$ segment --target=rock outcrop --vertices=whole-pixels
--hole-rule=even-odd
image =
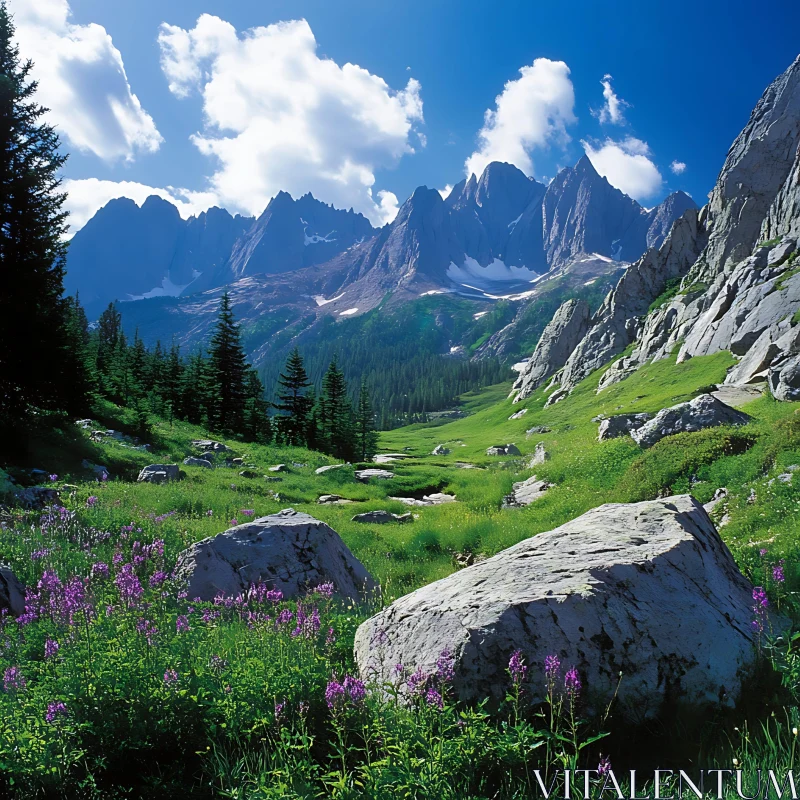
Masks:
[[[486,454],[490,456],[507,455],[519,456],[521,453],[515,444],[507,444],[505,445],[498,445],[492,446],[487,449]]]
[[[362,482],[366,482],[372,479],[388,480],[394,478],[394,473],[386,470],[370,468],[369,469],[359,470],[355,472],[355,477]]]
[[[440,444],[435,447],[431,454],[438,456],[445,456],[450,454],[451,450],[443,445]]]
[[[13,616],[19,616],[25,612],[25,591],[23,586],[9,566],[0,563],[0,612],[5,611]]]
[[[554,485],[544,480],[539,480],[535,474],[524,481],[514,483],[512,492],[504,498],[503,507],[509,508],[526,506],[542,498],[549,489]]]
[[[576,667],[588,702],[604,708],[619,687],[614,715],[635,723],[658,717],[667,705],[673,713],[682,703],[694,710],[736,703],[744,680],[757,658],[753,628],[752,585],[743,577],[702,506],[687,495],[655,501],[601,506],[554,530],[534,536],[497,555],[404,596],[361,625],[355,636],[355,654],[362,677],[395,684],[404,695],[410,691],[404,678],[416,671],[433,674],[442,651],[448,650],[454,666],[453,693],[463,701],[502,700],[510,684],[506,671],[511,654],[518,648],[529,667],[524,696],[532,704],[545,700],[544,658],[555,654],[564,670]]]
[[[209,469],[213,469],[214,467],[213,463],[209,460],[201,458],[192,457],[188,457],[184,459],[183,464],[187,466],[194,466],[201,467]]]
[[[177,464],[154,464],[145,467],[141,470],[136,481],[160,484],[180,480],[182,476],[181,472]]]
[[[515,382],[511,392],[516,392],[515,403],[528,398],[540,386],[559,369],[563,367],[569,357],[588,330],[591,315],[588,303],[583,300],[571,299],[562,304],[544,330],[532,356]]]
[[[332,528],[307,514],[286,510],[240,525],[190,546],[179,555],[175,570],[177,578],[186,582],[189,597],[209,601],[219,595],[234,596],[261,582],[282,592],[285,597],[301,596],[320,584],[332,582],[339,596],[356,600],[375,588],[377,584]]]
[[[728,406],[709,394],[703,394],[689,401],[662,410],[651,419],[630,432],[634,440],[643,447],[651,446],[665,437],[679,433],[696,431],[722,425],[744,425],[750,421],[751,416]]]
[[[616,415],[600,421],[598,432],[598,440],[602,441],[627,435],[641,427],[652,418],[651,414],[645,412],[640,413]]]

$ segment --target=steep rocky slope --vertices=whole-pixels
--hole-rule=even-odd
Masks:
[[[800,57],[769,86],[751,114],[750,120],[732,145],[708,203],[699,213],[687,210],[658,249],[648,250],[624,275],[592,319],[589,330],[569,356],[550,402],[560,399],[593,371],[630,347],[630,353],[613,363],[600,380],[599,389],[623,379],[645,362],[676,354],[678,362],[727,349],[742,360],[730,373],[726,382],[734,385],[768,379],[769,386],[780,400],[800,396],[800,372],[798,368],[800,277],[795,267],[798,247],[800,195]],[[664,294],[670,280],[680,280],[679,291],[671,297]]]

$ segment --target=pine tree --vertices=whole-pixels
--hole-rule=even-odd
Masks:
[[[296,347],[289,356],[284,369],[278,380],[278,402],[273,404],[274,408],[283,414],[277,418],[277,426],[282,442],[296,446],[310,446],[309,418],[312,410],[312,403],[306,393],[310,385],[302,357]]]
[[[322,393],[319,406],[320,410],[320,441],[324,450],[337,458],[352,460],[356,449],[352,407],[347,394],[347,386],[343,372],[339,368],[337,358],[334,356],[322,380]]]
[[[244,422],[242,431],[245,440],[263,443],[268,443],[271,438],[271,429],[268,411],[269,405],[264,398],[264,388],[255,369],[248,369],[245,387],[246,396]]]
[[[208,417],[209,378],[206,360],[201,353],[196,353],[189,360],[182,374],[179,389],[179,416],[194,424],[200,424],[204,417]]]
[[[18,47],[14,43],[14,25],[4,2],[0,2],[0,272],[4,284],[0,293],[0,420],[10,425],[23,419],[34,408],[81,413],[86,408],[85,380],[75,380],[80,358],[70,350],[74,342],[67,330],[69,307],[62,297],[66,247],[66,214],[62,209],[65,198],[58,175],[67,158],[59,150],[59,137],[53,127],[40,121],[47,110],[34,101],[37,84],[30,77],[33,62],[21,60]]]
[[[376,452],[378,438],[375,428],[375,419],[370,396],[365,379],[362,379],[359,394],[355,418],[355,426],[357,457],[362,461],[369,461]]]
[[[239,328],[235,321],[228,293],[224,292],[221,300],[217,324],[209,348],[211,378],[214,391],[213,402],[209,417],[214,428],[222,432],[234,433],[239,431],[243,428],[246,397],[245,388],[245,378],[248,367],[241,342]]]

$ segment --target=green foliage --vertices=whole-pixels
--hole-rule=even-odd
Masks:
[[[215,430],[230,433],[242,430],[244,426],[245,407],[247,402],[246,383],[246,375],[248,367],[240,339],[239,331],[232,312],[229,295],[226,291],[221,299],[218,321],[209,345],[209,357],[210,395],[212,399],[210,419]],[[254,389],[258,396],[263,395],[263,388],[259,384]]]
[[[647,312],[649,313],[665,304],[679,293],[682,277],[675,277],[667,279],[664,290],[662,292],[650,305]]]
[[[287,360],[284,371],[279,374],[277,396],[278,402],[273,404],[276,410],[283,413],[275,421],[282,441],[288,444],[298,446],[307,444],[312,437],[310,432],[313,403],[307,392],[310,386],[302,358],[296,347]]]

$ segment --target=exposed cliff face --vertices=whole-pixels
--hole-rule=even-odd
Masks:
[[[768,377],[778,393],[789,396],[800,377],[790,360],[796,355],[800,329],[792,320],[800,305],[800,275],[794,275],[800,229],[800,57],[766,91],[729,152],[708,204],[698,214],[688,210],[675,225],[659,249],[649,251],[629,268],[592,319],[590,329],[565,363],[560,385],[563,392],[570,391],[582,379],[635,342],[632,353],[611,365],[600,381],[599,390],[626,377],[642,364],[677,352],[678,361],[727,349],[744,360],[729,376],[727,383],[747,382]],[[668,278],[683,277],[679,294],[648,314],[648,307],[664,290]]]

